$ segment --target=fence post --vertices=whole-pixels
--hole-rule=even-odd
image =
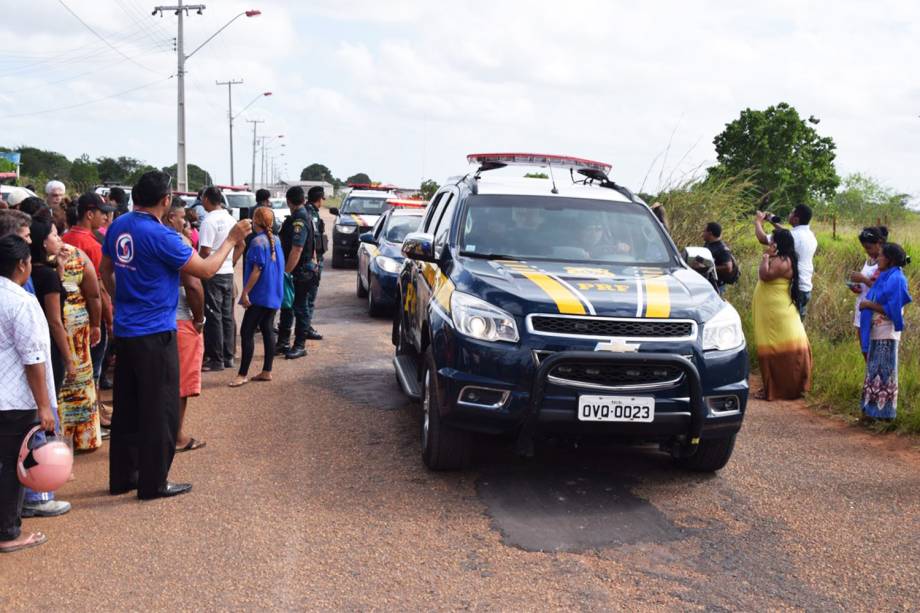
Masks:
[[[837,217],[835,213],[832,217],[832,236],[833,240],[837,240]]]

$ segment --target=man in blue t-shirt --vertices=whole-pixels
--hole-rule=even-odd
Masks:
[[[174,232],[159,221],[168,210],[172,199],[169,174],[154,170],[143,175],[132,190],[133,211],[117,218],[107,230],[100,271],[103,283],[114,300],[114,332],[118,355],[115,368],[113,398],[115,409],[113,413],[110,456],[110,494],[117,495],[136,488],[139,499],[148,499],[178,495],[189,491],[192,485],[169,483],[167,477],[175,451],[179,406],[179,390],[175,311],[178,303],[180,271],[202,279],[210,278],[216,273],[235,245],[241,243],[251,229],[251,221],[241,221],[232,228],[226,240],[203,259]]]

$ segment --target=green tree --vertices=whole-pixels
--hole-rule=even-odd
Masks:
[[[545,173],[541,172],[529,172],[524,175],[525,178],[548,179],[549,175]]]
[[[368,184],[372,183],[371,177],[365,173],[356,173],[346,179],[345,184]]]
[[[67,182],[70,178],[71,162],[63,154],[25,146],[20,149],[21,153],[21,174],[36,177],[38,176],[61,180]]]
[[[431,179],[422,180],[419,192],[422,197],[426,200],[430,200],[434,195],[440,187],[438,183]]]
[[[74,160],[71,166],[70,176],[74,188],[78,191],[84,191],[99,184],[100,180],[99,173],[95,162],[92,161],[87,154],[83,154],[82,156]]]
[[[141,161],[131,157],[121,156],[117,158],[105,157],[98,158],[96,162],[99,175],[101,181],[109,183],[128,183],[130,177],[137,175],[138,169],[147,166]]]
[[[300,175],[300,181],[327,181],[333,184],[333,175],[329,168],[322,164],[318,163],[313,163],[303,169]]]
[[[805,120],[801,119],[795,108],[785,102],[762,110],[746,109],[714,139],[718,164],[709,170],[710,176],[722,178],[752,174],[755,194],[758,200],[758,206],[782,213],[801,203],[813,204],[823,198],[831,198],[840,182],[834,166],[836,144],[830,137],[821,137],[814,127],[819,121],[812,116]]]
[[[206,170],[194,164],[189,163],[187,166],[188,187],[189,191],[196,192],[203,188],[213,184],[211,176]],[[161,169],[173,177],[173,189],[175,189],[175,178],[177,175],[177,164]],[[147,168],[140,172],[136,173],[137,179],[142,174],[154,168]]]
[[[894,218],[901,217],[905,213],[909,197],[883,185],[872,177],[857,173],[848,175],[843,179],[841,189],[826,204],[828,211],[845,218],[854,220],[867,224],[873,224],[877,218]]]

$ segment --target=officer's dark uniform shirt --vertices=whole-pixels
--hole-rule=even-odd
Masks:
[[[305,207],[301,207],[284,220],[279,236],[286,261],[293,247],[303,247],[300,260],[293,270],[295,272],[301,272],[306,270],[306,264],[312,257],[314,249],[314,237],[313,222]]]

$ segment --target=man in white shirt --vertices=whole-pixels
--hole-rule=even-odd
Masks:
[[[813,286],[814,258],[818,245],[817,240],[809,225],[812,218],[812,210],[807,205],[801,204],[793,209],[788,218],[788,222],[792,227],[790,231],[793,237],[798,265],[797,269],[798,277],[799,300],[797,306],[801,317],[804,321]],[[763,222],[768,221],[769,213],[757,212],[755,219],[755,232],[760,243],[767,245],[772,241],[772,235],[767,235],[763,228]],[[779,223],[774,222],[774,225],[780,227]]]
[[[44,430],[53,431],[55,427],[54,385],[50,357],[50,336],[47,323],[38,301],[21,287],[32,273],[29,245],[21,236],[9,235],[0,239],[0,374],[4,387],[0,400],[0,552],[10,552],[42,544],[48,539],[40,532],[21,534],[21,519],[24,489],[18,479],[16,472],[19,450],[24,437],[34,424],[40,423]]]
[[[205,315],[204,336],[205,352],[204,371],[217,371],[234,367],[236,328],[234,313],[234,257],[226,259],[216,275],[208,280],[204,281],[205,299]],[[218,188],[211,186],[203,191],[202,202],[207,214],[199,229],[199,253],[204,259],[225,241],[236,222],[223,206],[222,194]]]

